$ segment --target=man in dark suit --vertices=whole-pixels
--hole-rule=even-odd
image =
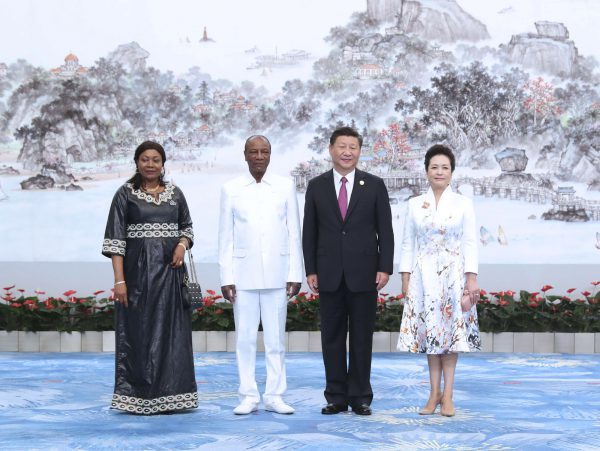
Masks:
[[[362,145],[362,137],[351,127],[342,127],[335,130],[331,136],[329,150],[333,164],[333,169],[310,180],[306,192],[303,231],[303,248],[308,287],[320,296],[322,350],[326,375],[325,397],[328,403],[322,410],[322,414],[335,414],[348,410],[348,405],[358,415],[371,415],[370,406],[373,396],[370,380],[373,335],[375,322],[377,293],[386,285],[393,268],[394,239],[390,206],[387,190],[381,178],[356,169]],[[349,330],[349,365],[346,359],[346,337]]]

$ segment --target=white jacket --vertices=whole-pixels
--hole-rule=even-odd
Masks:
[[[302,282],[301,236],[296,191],[292,180],[276,175],[264,175],[260,184],[248,174],[229,181],[223,185],[221,192],[219,235],[219,261],[221,285],[233,285],[242,290],[284,288],[287,282]]]
[[[435,198],[431,188],[425,194],[409,199],[404,228],[402,244],[400,250],[400,264],[399,272],[412,272],[417,254],[420,249],[418,241],[431,239],[429,235],[423,235],[428,231],[423,226],[426,221],[431,223],[432,217],[435,224],[441,229],[454,230],[461,242],[461,256],[464,260],[464,272],[478,273],[478,247],[475,215],[472,200],[467,197],[454,192],[450,186],[444,190],[436,209]],[[454,234],[448,233],[448,240]],[[458,225],[459,230],[455,230]]]

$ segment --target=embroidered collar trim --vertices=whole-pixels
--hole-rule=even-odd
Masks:
[[[174,186],[171,182],[166,182],[164,191],[158,194],[158,200],[153,195],[146,193],[140,189],[134,189],[133,184],[127,182],[126,185],[131,191],[134,196],[141,200],[158,205],[171,200],[173,196],[174,190]]]

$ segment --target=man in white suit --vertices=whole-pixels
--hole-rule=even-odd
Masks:
[[[300,288],[302,277],[301,237],[296,192],[292,179],[273,175],[266,175],[271,153],[271,144],[265,136],[256,135],[248,138],[245,144],[244,153],[250,173],[224,183],[221,193],[219,240],[219,257],[221,288],[224,298],[233,303],[236,333],[236,355],[240,382],[239,391],[240,403],[233,411],[239,415],[248,414],[257,410],[260,399],[255,376],[256,344],[259,323],[262,319],[267,375],[266,386],[263,398],[265,409],[283,414],[291,414],[295,410],[283,401],[282,396],[286,390],[285,353],[285,332],[288,298],[296,295]]]

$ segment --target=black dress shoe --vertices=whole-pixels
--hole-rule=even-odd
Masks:
[[[360,415],[371,415],[372,413],[370,406],[366,404],[360,404],[360,405],[352,407],[352,410],[355,414]]]
[[[349,410],[347,405],[328,403],[326,406],[322,408],[321,413],[324,415],[330,415],[337,414],[341,412],[345,412]]]

